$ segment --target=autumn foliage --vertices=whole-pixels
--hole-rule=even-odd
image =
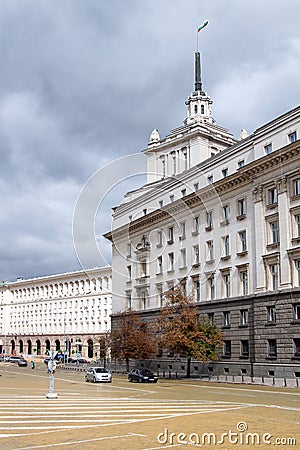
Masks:
[[[111,351],[112,357],[126,360],[126,370],[129,371],[129,359],[146,359],[152,356],[156,349],[156,338],[151,325],[141,319],[140,314],[131,310],[127,310],[119,314],[117,326],[111,333]]]
[[[194,303],[192,298],[184,295],[180,287],[176,287],[165,294],[166,304],[161,310],[158,326],[161,338],[161,345],[173,351],[175,355],[180,356],[184,355],[187,359],[187,371],[186,376],[190,377],[190,363],[192,358],[204,363],[218,359],[218,349],[223,346],[222,338],[222,334],[215,325],[205,318],[199,319],[199,315],[197,307]]]

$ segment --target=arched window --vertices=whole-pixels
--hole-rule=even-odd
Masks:
[[[205,112],[205,110],[204,105],[201,105],[201,114],[204,114]]]
[[[194,114],[197,114],[198,112],[198,105],[194,105]]]
[[[32,344],[31,340],[28,340],[27,343],[27,351],[28,355],[31,355],[32,353]]]
[[[36,342],[37,355],[40,355],[41,353],[41,342],[42,341],[38,340]]]
[[[88,358],[92,358],[94,356],[93,353],[93,342],[90,338],[87,342],[88,346]]]

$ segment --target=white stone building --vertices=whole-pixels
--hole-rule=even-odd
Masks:
[[[76,354],[91,358],[99,356],[99,337],[111,328],[110,317],[112,306],[112,294],[111,267],[97,268],[30,279],[19,279],[14,282],[3,282],[0,286],[0,353],[32,355],[44,355],[48,349],[66,351],[69,356]]]
[[[225,343],[222,370],[241,370],[266,374],[264,370],[278,373],[288,369],[291,376],[300,376],[300,297],[300,175],[299,166],[300,106],[262,126],[249,135],[243,130],[240,141],[236,141],[227,130],[217,125],[211,115],[211,99],[203,92],[201,81],[197,76],[200,62],[196,52],[195,89],[186,102],[188,114],[183,124],[161,140],[157,129],[151,135],[149,145],[144,151],[147,162],[147,183],[139,189],[126,195],[123,203],[114,209],[113,230],[105,236],[112,241],[113,254],[113,314],[129,307],[154,316],[162,303],[163,293],[178,283],[199,303],[200,314],[207,314],[225,331]]]

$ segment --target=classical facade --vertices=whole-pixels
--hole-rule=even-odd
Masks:
[[[203,90],[200,75],[200,58],[196,52],[195,65],[195,89],[186,101],[187,116],[182,126],[173,130],[163,140],[156,129],[151,135],[149,144],[145,151],[148,177],[146,185],[126,195],[123,203],[114,209],[113,230],[105,235],[112,241],[113,269],[113,311],[115,315],[128,307],[142,311],[145,316],[153,318],[163,303],[163,293],[177,284],[198,303],[200,314],[207,316],[223,330],[225,343],[221,360],[210,369],[216,372],[272,375],[300,376],[300,144],[300,106],[262,126],[249,135],[243,130],[240,141],[236,141],[228,131],[215,123],[211,113],[211,100]]]
[[[112,307],[111,267],[98,268],[30,279],[19,279],[14,282],[3,282],[0,287],[0,353],[11,354],[21,354],[25,356],[44,355],[50,350],[60,350],[70,356],[77,354],[91,358],[99,356],[100,352],[99,343],[99,337],[110,329],[110,318]]]

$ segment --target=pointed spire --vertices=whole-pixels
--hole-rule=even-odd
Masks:
[[[199,91],[202,92],[201,72],[201,71],[200,52],[196,51],[198,52],[195,52],[195,91]]]

